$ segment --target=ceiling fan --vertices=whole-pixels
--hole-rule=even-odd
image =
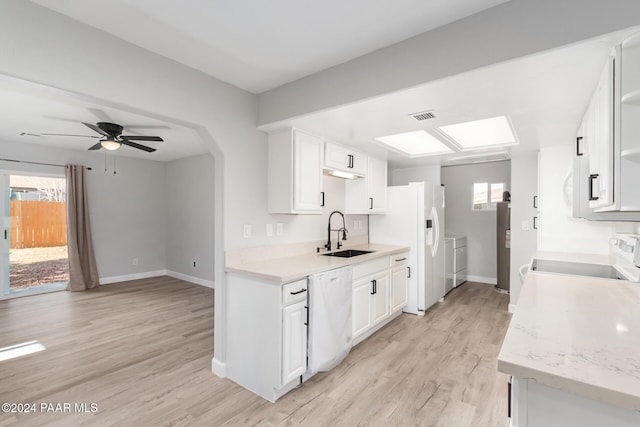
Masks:
[[[100,138],[99,142],[89,148],[89,150],[97,150],[103,148],[107,150],[117,150],[121,145],[125,145],[148,152],[153,152],[157,149],[133,142],[134,140],[139,141],[148,141],[163,142],[162,138],[158,136],[148,136],[126,135],[122,135],[124,128],[122,125],[106,122],[98,122],[94,124],[82,122],[81,123],[101,135],[100,136],[88,135],[63,134],[45,133],[39,134],[45,136],[66,136],[81,137]]]

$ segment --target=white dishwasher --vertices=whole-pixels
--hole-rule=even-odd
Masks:
[[[323,371],[327,371],[338,365],[348,354],[352,346],[352,267],[348,266],[309,276],[309,291],[308,366],[307,376]]]

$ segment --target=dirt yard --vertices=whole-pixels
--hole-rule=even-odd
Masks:
[[[65,282],[69,280],[67,246],[59,246],[57,247],[18,249],[11,249],[9,257],[10,259],[10,288],[13,289],[30,287],[55,282]]]

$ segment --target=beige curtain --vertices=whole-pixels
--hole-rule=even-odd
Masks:
[[[86,171],[84,166],[74,165],[66,165],[65,170],[67,190],[66,200],[67,212],[67,238],[70,280],[66,290],[80,291],[96,287],[99,283],[98,275],[93,248],[90,226],[88,202],[86,186]]]

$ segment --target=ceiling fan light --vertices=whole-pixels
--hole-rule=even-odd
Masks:
[[[120,143],[112,139],[108,139],[101,141],[102,148],[104,148],[111,151],[116,150],[122,145]]]

